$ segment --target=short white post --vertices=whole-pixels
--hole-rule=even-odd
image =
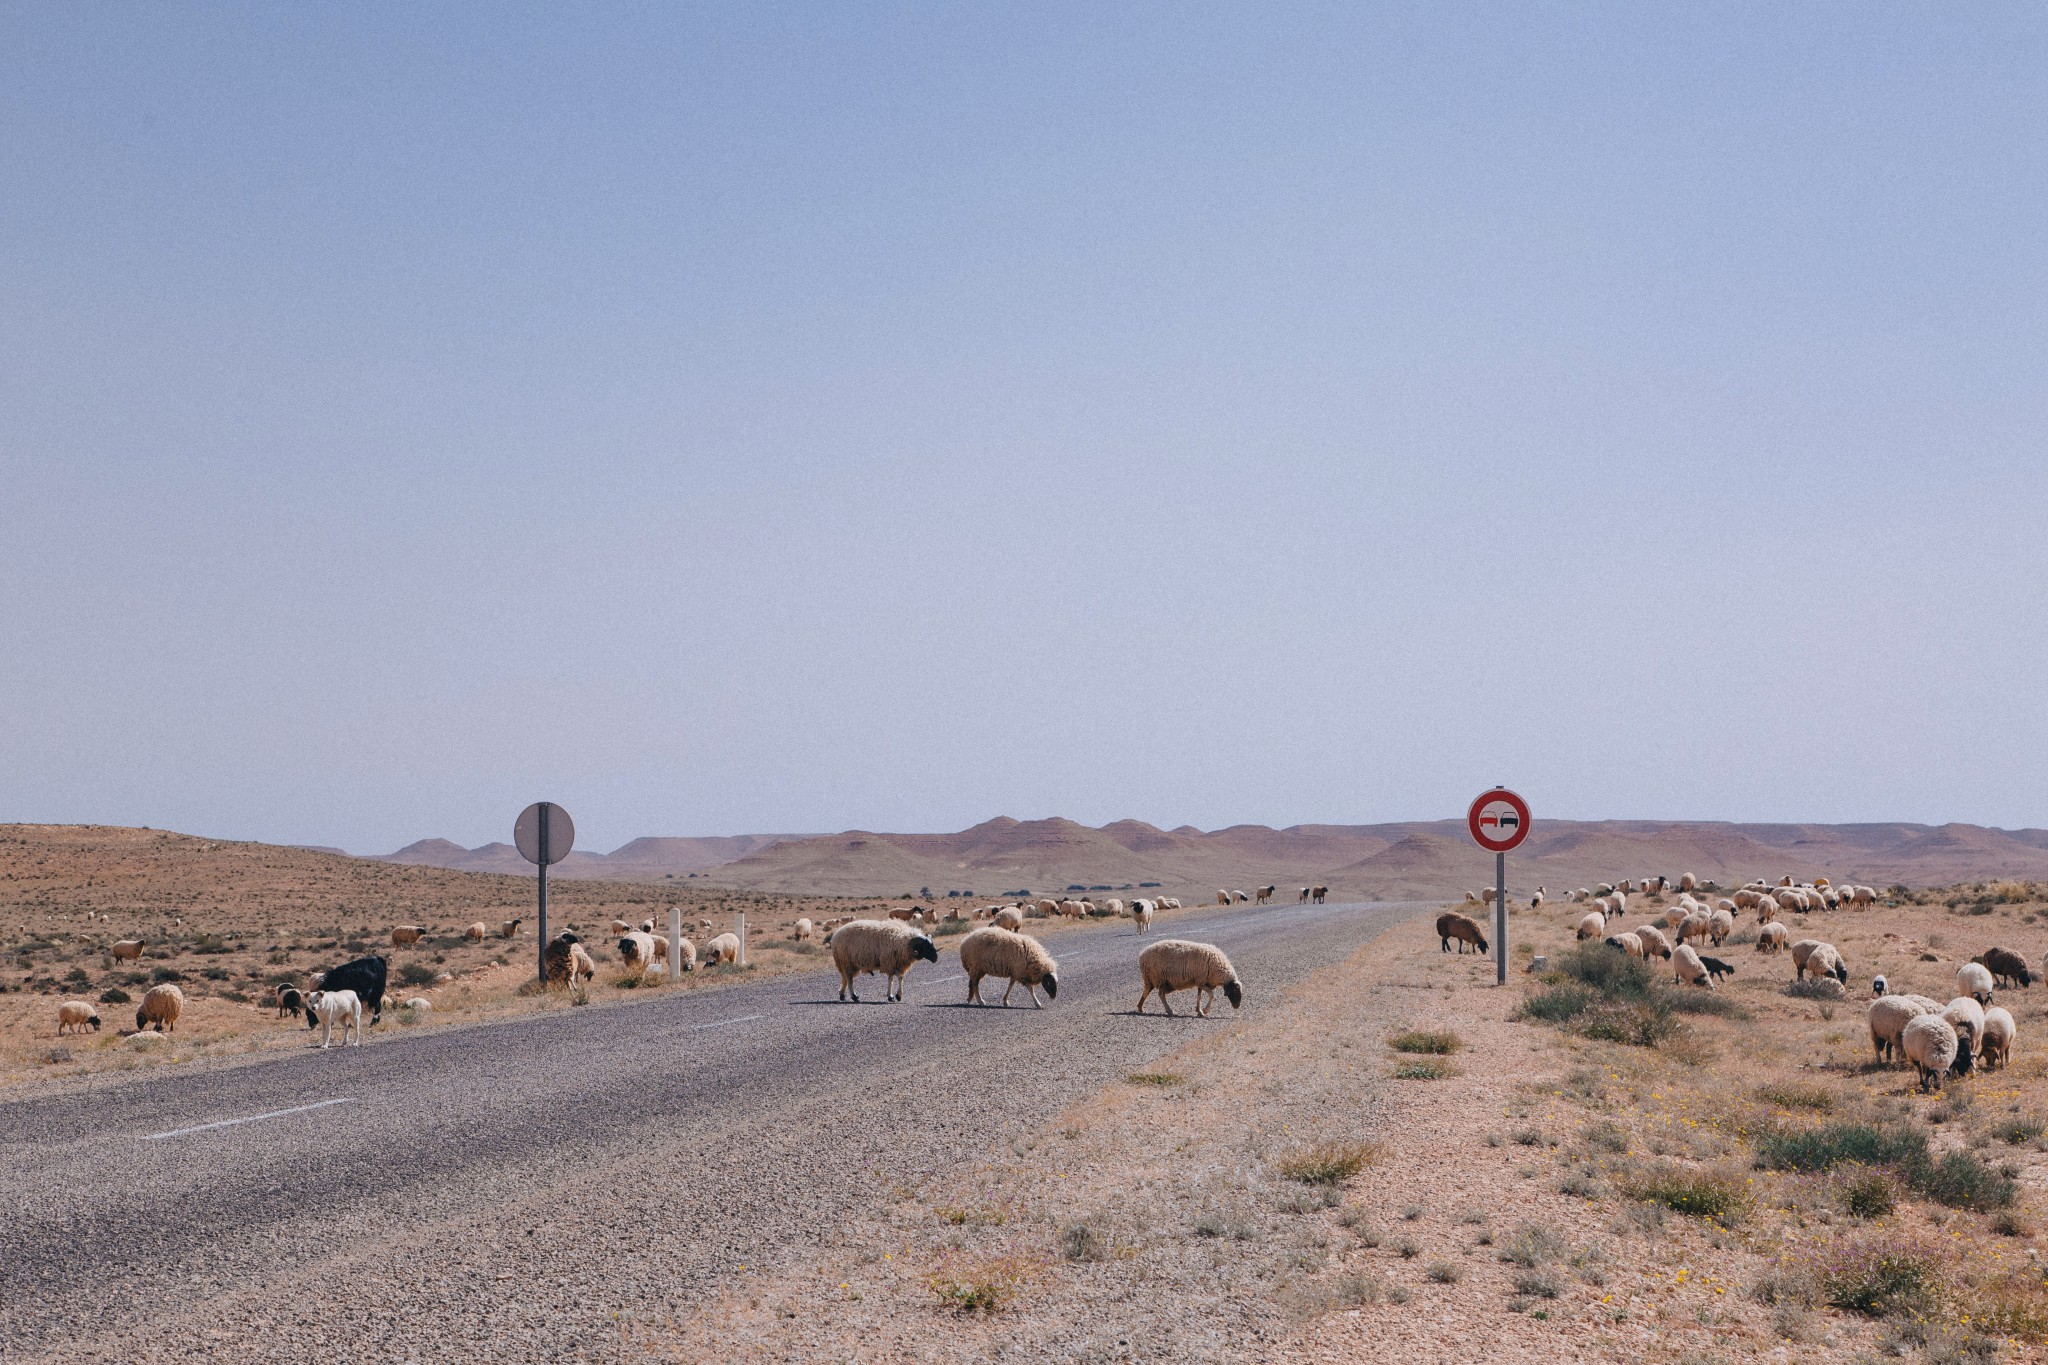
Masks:
[[[682,913],[679,906],[671,906],[669,910],[668,939],[668,967],[667,978],[670,983],[680,980],[682,955],[681,949],[682,929]]]
[[[743,967],[747,964],[746,947],[746,913],[742,911],[737,914],[738,964]]]

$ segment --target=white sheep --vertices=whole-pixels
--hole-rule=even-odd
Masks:
[[[1126,910],[1125,902],[1118,898],[1111,898],[1105,902],[1105,907],[1112,915],[1119,916],[1123,915]]]
[[[797,920],[793,929],[792,937],[795,941],[804,942],[810,941],[814,935],[814,924],[808,917],[802,917]]]
[[[710,939],[705,946],[703,960],[707,967],[738,964],[740,944],[736,933],[724,932]],[[906,933],[916,933],[917,931],[900,922],[891,920]],[[839,934],[846,933],[844,928],[835,937],[836,944]]]
[[[1868,1020],[1876,1061],[1887,1062],[1896,1056],[1903,1061],[1903,1053],[1900,1049],[1900,1036],[1909,1020],[1924,1014],[1939,1012],[1932,1002],[1919,1000],[1909,996],[1886,995],[1872,1001],[1868,1013]]]
[[[1603,936],[1606,922],[1604,914],[1589,911],[1578,923],[1576,934],[1577,939],[1584,940]]]
[[[416,996],[406,1000],[401,1007],[406,1012],[415,1017],[424,1017],[432,1012],[432,1002],[426,998]]]
[[[1653,955],[1669,960],[1673,954],[1673,947],[1661,931],[1653,925],[1645,924],[1631,931],[1640,942],[1644,959]]]
[[[1196,990],[1196,1015],[1206,1018],[1214,992],[1219,988],[1234,1009],[1241,1007],[1243,996],[1242,984],[1227,956],[1217,946],[1182,940],[1162,940],[1146,947],[1140,955],[1139,965],[1143,987],[1136,1011],[1142,1015],[1147,998],[1157,989],[1165,1013],[1172,1014],[1169,997],[1172,992],[1184,989]]]
[[[67,1032],[83,1032],[88,1025],[95,1033],[101,1029],[102,1022],[94,1006],[87,1001],[67,1000],[59,1004],[57,1036],[62,1036]]]
[[[2011,1048],[2016,1032],[2016,1023],[2010,1012],[2002,1007],[1992,1007],[1985,1011],[1984,1031],[1979,1045],[1986,1070],[1999,1068],[2009,1063]]]
[[[474,942],[482,941],[488,933],[488,928],[484,921],[475,921],[464,932],[464,938],[469,941]]]
[[[1021,930],[1023,922],[1023,915],[1015,906],[1004,906],[997,910],[994,917],[995,925],[1014,931]]]
[[[855,920],[836,931],[831,942],[835,963],[842,980],[840,1000],[859,1003],[854,981],[861,974],[881,974],[885,976],[885,1001],[900,1002],[903,998],[903,984],[909,969],[919,960],[936,962],[939,954],[931,938],[900,923],[891,921]]]
[[[1776,897],[1767,894],[1760,896],[1755,903],[1759,924],[1775,921],[1784,908]]]
[[[1905,1024],[1900,1035],[1900,1049],[1918,1073],[1921,1090],[1939,1089],[1943,1078],[1957,1061],[1959,1040],[1953,1027],[1937,1013],[1917,1015]]]
[[[1782,923],[1766,923],[1758,932],[1756,950],[1761,953],[1774,953],[1787,947],[1787,929]]]
[[[1715,910],[1708,914],[1707,934],[1713,945],[1718,947],[1734,932],[1735,924],[1733,916],[1723,911]]]
[[[108,950],[109,956],[115,960],[138,960],[144,947],[144,940],[122,940],[111,944]]]
[[[343,1027],[343,1046],[360,1045],[363,1010],[361,999],[354,990],[313,991],[305,997],[309,1025],[317,1020],[322,1030],[321,1049],[330,1048],[333,1027],[338,1021]]]
[[[1141,935],[1148,930],[1154,917],[1154,903],[1149,899],[1139,899],[1131,902],[1131,911],[1136,927],[1136,932]]]
[[[1958,996],[1942,1009],[1940,1016],[1949,1023],[1958,1036],[1958,1053],[1955,1063],[1956,1074],[1966,1074],[1972,1070],[1979,1042],[1984,1034],[1986,1016],[1983,1006],[1971,996]]]
[[[150,1029],[160,1032],[173,1031],[185,1005],[182,991],[175,984],[165,983],[153,987],[145,994],[136,1012],[136,1028],[138,1032]]]
[[[979,990],[982,979],[987,976],[1005,977],[1009,983],[1000,1002],[1005,1008],[1015,984],[1024,984],[1035,1008],[1040,1007],[1035,988],[1042,983],[1049,999],[1057,999],[1057,962],[1036,938],[1001,928],[984,927],[968,934],[959,945],[959,962],[968,979],[967,1001],[972,1004],[981,1004]]]
[[[1679,890],[1686,892],[1691,892],[1699,889],[1699,884],[1694,874],[1688,872],[1681,875],[1679,879]]]
[[[1687,915],[1676,927],[1676,941],[1682,945],[1694,939],[1707,939],[1710,935],[1710,917],[1704,914],[1695,912]]]
[[[1632,957],[1641,958],[1645,956],[1644,944],[1635,932],[1624,932],[1607,938],[1603,941],[1607,946],[1619,949]]]
[[[1838,951],[1833,945],[1816,940],[1806,939],[1791,944],[1791,952],[1795,967],[1795,981],[1810,975],[1816,978],[1832,977],[1846,985],[1847,971]]]
[[[1965,994],[1973,998],[1981,1005],[1989,1005],[1995,992],[1995,982],[1989,969],[1983,965],[1975,962],[1966,962],[1957,969],[1958,988]]]
[[[1697,952],[1688,944],[1681,943],[1674,951],[1672,958],[1676,983],[1703,986],[1710,990],[1714,989],[1713,978],[1709,973]]]
[[[667,956],[667,941],[642,930],[633,930],[621,936],[617,945],[619,955],[629,977],[645,975],[657,961],[665,961]]]
[[[1674,930],[1680,930],[1685,923],[1691,916],[1692,912],[1682,905],[1674,905],[1666,909],[1663,917],[1667,927]]]

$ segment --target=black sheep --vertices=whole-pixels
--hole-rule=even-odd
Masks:
[[[384,957],[372,955],[346,963],[325,973],[315,988],[320,991],[353,990],[371,1015],[370,1021],[373,1025],[379,1021],[387,977],[387,965]],[[314,1027],[317,1021],[313,1011],[307,1008],[308,1028]]]

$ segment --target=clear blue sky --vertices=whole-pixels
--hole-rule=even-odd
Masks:
[[[2048,12],[2029,5],[976,6],[136,5],[59,3],[0,10],[0,819],[117,822],[380,851],[423,835],[500,839],[529,799],[563,801],[595,849],[648,833],[955,828],[998,813],[1217,825],[1443,817],[1498,780],[1553,816],[2048,822],[2043,616]]]

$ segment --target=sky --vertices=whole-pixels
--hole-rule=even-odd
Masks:
[[[2048,12],[2034,6],[1812,5],[131,5],[51,0],[0,12],[0,821],[117,823],[380,852],[424,836],[503,840],[526,802],[560,801],[595,851],[647,834],[956,829],[996,815],[1219,826],[1444,818],[1504,782],[1546,817],[2048,824],[2043,609],[2048,297]]]

